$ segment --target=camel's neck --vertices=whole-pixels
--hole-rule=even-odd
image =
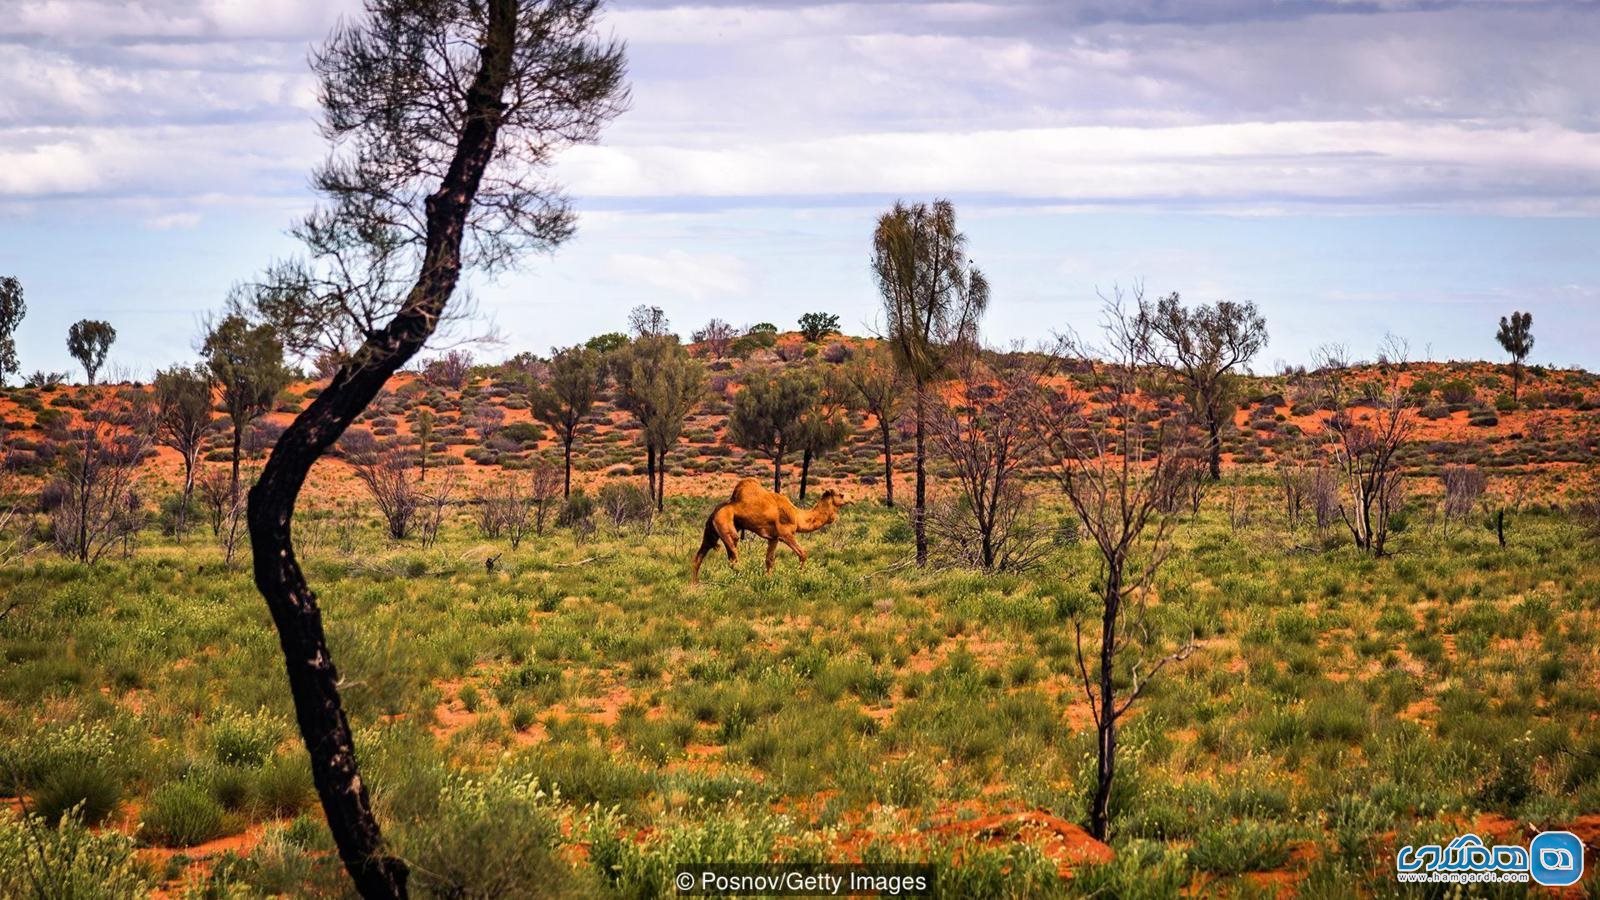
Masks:
[[[819,501],[812,509],[800,511],[801,522],[797,530],[803,533],[817,530],[835,521],[837,514],[837,510],[834,504],[828,501]]]

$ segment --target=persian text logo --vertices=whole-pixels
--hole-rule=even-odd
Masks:
[[[1564,886],[1575,884],[1583,876],[1583,843],[1569,831],[1550,831],[1536,835],[1528,847],[1505,845],[1486,846],[1478,836],[1471,834],[1461,835],[1446,845],[1402,846],[1396,854],[1397,879],[1402,882],[1455,883],[1486,882],[1534,882],[1541,885]]]

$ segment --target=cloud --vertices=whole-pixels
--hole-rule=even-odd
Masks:
[[[752,281],[745,263],[733,255],[717,253],[691,253],[679,250],[671,250],[658,254],[611,254],[607,260],[610,271],[622,281],[672,296],[701,302],[717,298],[737,296],[751,291]]]
[[[155,230],[187,229],[198,225],[201,220],[200,214],[196,212],[173,212],[151,217],[145,221],[146,227]]]

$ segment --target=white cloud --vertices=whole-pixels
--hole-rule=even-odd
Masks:
[[[699,302],[748,293],[753,285],[748,268],[742,260],[729,254],[713,253],[691,253],[679,250],[670,250],[659,254],[614,254],[608,257],[609,268],[620,280],[654,291]]]

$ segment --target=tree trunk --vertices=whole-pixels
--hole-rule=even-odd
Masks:
[[[773,485],[772,489],[774,493],[781,493],[782,461],[785,450],[780,441],[773,456],[773,462],[774,466],[773,475]]]
[[[653,500],[656,490],[656,455],[654,446],[647,443],[647,490],[649,495]]]
[[[885,505],[889,508],[895,507],[894,496],[894,479],[891,434],[890,425],[884,418],[880,416],[880,429],[883,447],[886,498]]]
[[[229,497],[231,502],[236,505],[239,497],[239,490],[242,444],[242,435],[243,425],[235,419],[234,424],[232,446],[230,487]]]
[[[1220,435],[1221,425],[1219,420],[1220,416],[1214,413],[1207,419],[1209,462],[1209,476],[1212,481],[1220,481],[1221,461]]]
[[[570,497],[573,440],[570,431],[564,442],[564,471],[563,498],[566,499]]]
[[[1097,739],[1097,780],[1090,811],[1091,834],[1098,840],[1106,841],[1109,819],[1109,803],[1115,771],[1116,733],[1116,718],[1114,672],[1116,623],[1120,605],[1120,567],[1113,566],[1108,574],[1104,597],[1100,658]]]
[[[279,635],[299,727],[311,761],[314,780],[339,854],[359,893],[365,898],[405,898],[408,869],[404,861],[386,854],[381,833],[358,769],[352,734],[339,697],[337,671],[327,647],[319,608],[294,555],[291,524],[297,498],[312,465],[361,413],[395,371],[416,354],[433,331],[459,280],[465,223],[485,169],[493,154],[516,35],[516,4],[510,0],[488,2],[488,23],[478,71],[465,99],[466,112],[453,159],[437,191],[427,198],[425,249],[418,280],[391,322],[369,337],[305,411],[298,415],[279,439],[249,496],[248,517],[256,584],[267,603]]]
[[[180,510],[179,508],[176,530],[181,539],[187,533],[189,508],[192,498],[197,460],[193,454],[185,456],[185,474],[182,492]]]
[[[657,512],[661,512],[664,506],[664,490],[666,475],[666,451],[664,447],[659,454],[659,463],[656,488],[652,498],[654,500]]]
[[[916,553],[916,565],[921,566],[926,564],[928,553],[928,545],[925,526],[926,499],[925,444],[925,387],[919,384],[916,389],[915,408],[915,503],[913,513]]]
[[[812,449],[806,448],[803,453],[800,479],[799,486],[799,500],[803,502],[806,498],[809,473],[809,469],[812,459]]]

